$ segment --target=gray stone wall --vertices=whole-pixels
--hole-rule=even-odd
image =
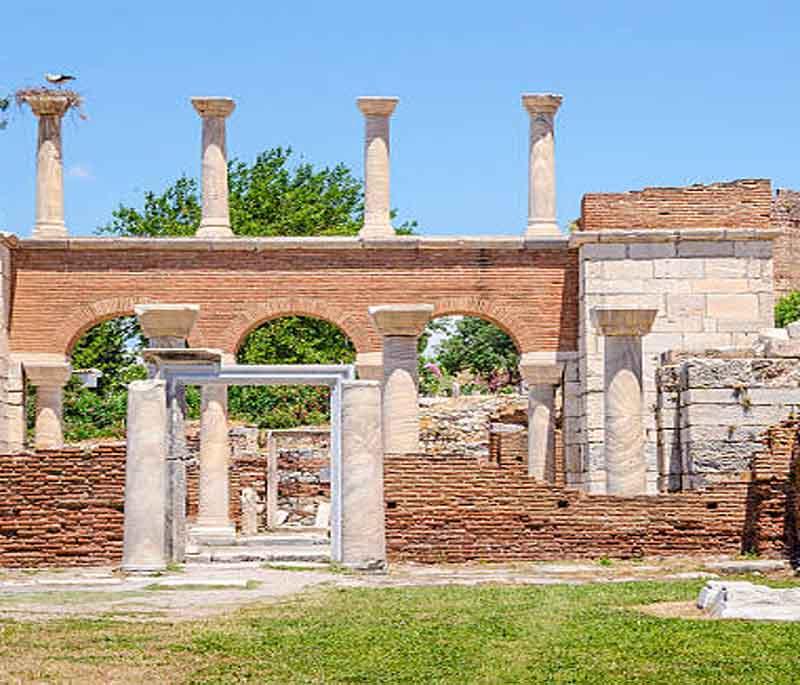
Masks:
[[[21,363],[10,356],[9,335],[12,274],[11,250],[4,241],[0,239],[0,453],[7,453],[21,450],[24,446],[25,434],[24,381]]]
[[[660,475],[657,415],[658,401],[670,402],[668,395],[659,397],[655,383],[661,354],[669,350],[748,346],[755,340],[759,330],[772,325],[774,304],[772,238],[758,239],[759,234],[745,231],[682,231],[626,232],[606,232],[604,237],[583,236],[580,250],[579,363],[580,396],[577,401],[577,416],[568,426],[579,435],[577,474],[567,481],[589,492],[604,493],[607,489],[605,445],[604,374],[605,342],[592,323],[591,312],[597,305],[652,308],[658,312],[651,332],[642,338],[643,408],[645,439],[646,493],[658,493]],[[567,440],[575,440],[569,429]]]

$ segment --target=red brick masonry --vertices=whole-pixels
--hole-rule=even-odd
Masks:
[[[744,179],[730,182],[667,188],[650,188],[622,193],[589,193],[582,197],[580,228],[585,231],[595,231],[609,229],[632,229],[727,228],[768,228],[770,224],[772,197],[770,180],[765,179]]]
[[[478,464],[475,459],[421,455],[387,456],[385,463],[387,541],[391,559],[420,561],[511,560],[692,554],[734,554],[751,549],[767,556],[798,556],[798,483],[800,477],[797,423],[787,423],[769,430],[764,453],[756,458],[752,472],[742,479],[720,484],[706,491],[630,498],[592,496],[530,480],[514,454],[511,441],[504,459],[501,445],[497,462]],[[121,443],[98,446],[89,452],[76,448],[0,457],[0,566],[19,567],[85,565],[120,562],[122,548],[125,446]],[[257,459],[232,474],[231,490],[235,492],[265,466]],[[238,515],[238,504],[233,500],[232,515]]]

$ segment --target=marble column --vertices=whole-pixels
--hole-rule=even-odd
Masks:
[[[167,463],[167,414],[165,381],[157,379],[130,382],[128,390],[127,445],[124,519],[124,537],[122,570],[130,572],[156,572],[166,569],[166,543]]]
[[[417,340],[433,314],[433,306],[426,304],[413,305],[384,305],[370,308],[369,312],[374,324],[383,337],[383,444],[385,453],[414,453],[419,451],[418,373]]]
[[[36,195],[36,218],[32,238],[51,239],[65,238],[68,232],[64,220],[63,164],[62,155],[61,123],[64,115],[69,108],[69,100],[66,95],[55,93],[29,94],[24,99],[38,119]]]
[[[220,97],[194,97],[190,101],[202,119],[202,216],[196,237],[217,238],[232,237],[233,233],[230,224],[228,190],[228,175],[226,141],[226,118],[234,111],[235,105],[233,99]]]
[[[206,385],[202,387],[199,468],[198,515],[196,523],[192,528],[192,538],[197,538],[234,541],[236,532],[229,516],[229,467],[231,451],[229,437],[227,406],[227,385]]]
[[[555,482],[555,400],[556,390],[562,381],[564,364],[555,360],[533,359],[537,353],[522,354],[519,367],[521,375],[527,386],[529,395],[528,416],[528,475],[540,481]]]
[[[556,185],[554,135],[554,123],[555,115],[562,102],[562,96],[553,94],[522,94],[522,104],[529,114],[529,210],[526,237],[557,237],[561,235],[558,227],[556,215]]]
[[[642,383],[642,337],[650,332],[657,313],[654,309],[597,307],[591,311],[596,328],[604,337],[604,427],[607,494],[632,496],[646,493],[647,481],[647,467],[644,451],[645,439],[643,418],[644,402]]]
[[[400,100],[396,97],[358,97],[357,105],[365,117],[364,206],[364,223],[358,235],[363,238],[376,238],[391,237],[396,234],[390,220],[390,118]]]
[[[386,563],[386,550],[384,508],[383,453],[381,435],[381,392],[380,383],[373,381],[344,381],[342,385],[342,461],[341,561],[344,566],[366,570],[384,570]]]
[[[71,376],[71,367],[67,362],[47,361],[24,363],[25,372],[27,379],[36,389],[35,429],[34,446],[38,450],[63,448],[63,389]]]

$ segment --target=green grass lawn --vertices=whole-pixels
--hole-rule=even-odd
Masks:
[[[797,684],[800,680],[800,624],[774,624],[658,618],[638,611],[635,606],[655,602],[693,600],[701,584],[696,582],[652,582],[585,586],[412,588],[408,589],[327,589],[279,604],[249,608],[222,619],[168,624],[123,623],[107,620],[0,624],[0,682],[160,683],[423,683],[427,684],[502,683],[664,683]]]

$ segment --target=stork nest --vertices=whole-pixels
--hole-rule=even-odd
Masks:
[[[20,107],[26,102],[28,98],[35,97],[58,96],[66,99],[67,103],[67,111],[74,110],[77,112],[81,119],[88,119],[83,110],[83,97],[77,92],[72,90],[60,88],[38,87],[29,87],[17,90],[14,95],[16,103]]]

